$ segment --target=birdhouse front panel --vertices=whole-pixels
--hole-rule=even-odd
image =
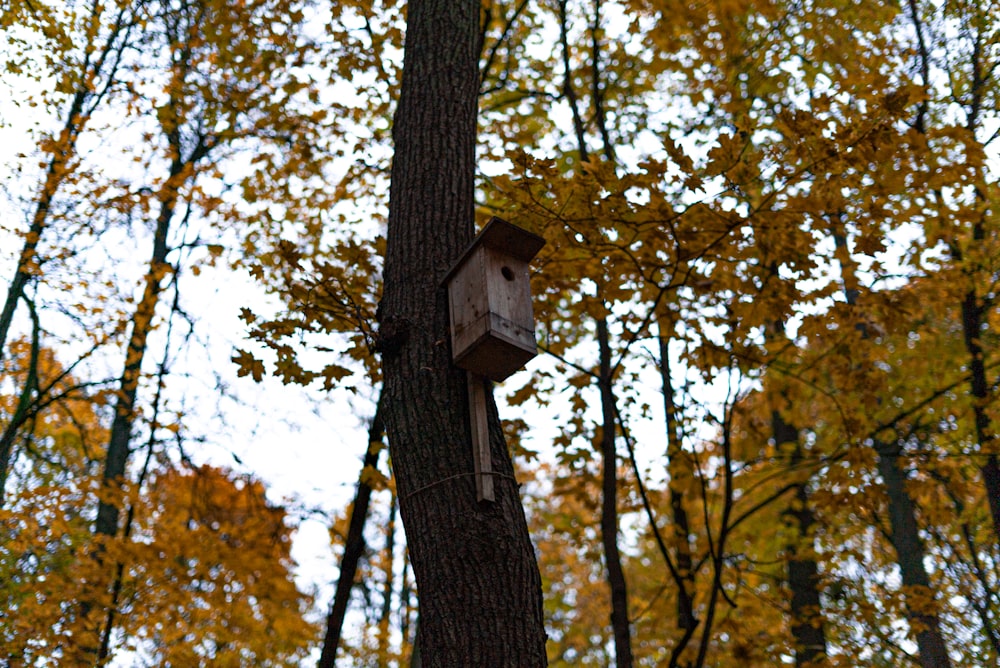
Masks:
[[[485,263],[486,287],[493,331],[499,336],[510,340],[512,344],[529,352],[533,358],[536,350],[533,312],[530,289],[530,274],[528,264],[513,257],[490,248],[486,248]]]

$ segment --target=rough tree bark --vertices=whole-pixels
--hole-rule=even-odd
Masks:
[[[380,346],[384,376],[385,418],[405,531],[420,595],[419,651],[423,664],[430,666],[543,666],[546,662],[540,579],[513,471],[491,392],[487,392],[496,503],[476,503],[465,372],[451,365],[447,296],[439,281],[472,238],[478,73],[480,2],[472,0],[416,0],[409,2],[402,88],[394,124],[395,153],[392,171],[383,299],[380,306]]]

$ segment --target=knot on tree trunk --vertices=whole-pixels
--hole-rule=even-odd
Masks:
[[[382,355],[384,359],[398,356],[402,349],[409,339],[412,324],[408,318],[388,316],[382,319],[379,326],[379,330],[375,338],[375,351]]]

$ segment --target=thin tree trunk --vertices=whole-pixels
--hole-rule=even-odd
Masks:
[[[40,325],[37,313],[33,303],[28,301],[29,311],[32,323],[32,337],[27,370],[25,376],[25,382],[13,415],[0,436],[0,508],[2,508],[5,500],[5,489],[14,451],[15,442],[24,424],[28,422],[33,413],[32,406],[32,394],[38,391],[38,368],[40,349]]]
[[[418,616],[413,644],[413,649],[411,654],[409,668],[422,668],[422,663],[420,645],[419,638],[420,640],[419,616]]]
[[[731,529],[731,520],[734,503],[734,462],[732,452],[732,405],[724,409],[728,415],[722,426],[722,504],[719,514],[719,530],[716,539],[712,541],[711,528],[706,521],[705,533],[709,546],[709,555],[712,565],[712,578],[704,609],[704,618],[697,656],[692,664],[693,668],[703,668],[713,639],[712,631],[719,604],[721,598],[728,598],[724,590],[723,576],[726,563],[726,545]]]
[[[121,63],[121,57],[133,28],[132,17],[126,20],[129,8],[122,7],[112,22],[104,44],[97,49],[92,42],[83,46],[83,57],[78,74],[79,87],[73,94],[62,125],[50,149],[42,186],[36,197],[34,210],[2,308],[0,312],[0,363],[8,352],[8,339],[18,303],[26,299],[25,290],[31,277],[39,273],[38,246],[49,223],[49,216],[55,197],[65,181],[76,153],[77,141],[84,129],[89,116],[104,98]],[[28,414],[26,400],[33,389],[29,381],[22,391],[17,415],[7,427],[0,443],[0,508],[3,503],[4,489],[12,455],[15,434]],[[97,0],[90,2],[88,20],[91,24],[87,31],[91,38],[101,33],[97,26],[101,21],[105,6]],[[33,336],[36,340],[38,323],[33,304],[28,303],[34,329]],[[99,88],[95,85],[107,65],[110,69],[104,74],[105,84]],[[35,339],[33,354],[37,355],[37,343]]]
[[[155,226],[152,250],[143,295],[132,317],[132,330],[128,343],[123,371],[120,381],[103,473],[103,483],[106,491],[114,491],[120,488],[125,476],[134,417],[135,402],[142,365],[164,278],[173,269],[167,262],[169,233],[182,188],[194,176],[196,167],[211,151],[214,142],[203,132],[184,141],[178,124],[184,102],[180,98],[191,64],[190,41],[182,41],[183,47],[178,51],[177,64],[173,69],[170,99],[167,104],[174,113],[165,115],[160,128],[170,149],[171,160],[168,176],[159,193],[160,208]],[[120,511],[111,493],[100,500],[95,525],[95,534],[111,537],[117,535]],[[173,35],[172,40],[191,40],[190,35]]]
[[[594,118],[602,143],[605,158],[610,164],[615,162],[614,149],[608,127],[604,99],[604,88],[602,80],[601,59],[601,40],[600,42],[602,0],[594,0],[594,11],[590,27],[591,47],[591,91],[594,110]]]
[[[59,141],[62,150],[56,150],[49,162],[45,179],[19,256],[14,276],[11,281],[0,316],[0,362],[7,351],[7,339],[17,305],[22,298],[29,279],[36,273],[38,244],[44,232],[52,202],[65,176],[68,161],[75,151],[76,137],[80,130],[80,113],[87,94],[78,91],[73,99]]]
[[[397,504],[394,495],[390,502],[390,509],[386,532],[385,560],[382,609],[379,616],[377,645],[378,653],[378,664],[380,668],[385,668],[389,666],[388,656],[390,644],[390,628],[392,608],[392,598],[394,587],[394,560],[396,541],[396,528]]]
[[[134,419],[134,408],[141,368],[147,349],[147,338],[153,327],[153,320],[162,287],[162,279],[171,269],[166,260],[168,249],[167,240],[180,186],[183,182],[187,165],[178,158],[172,162],[170,176],[164,189],[154,236],[154,242],[143,295],[135,310],[124,365],[115,404],[115,411],[105,457],[102,478],[102,492],[99,497],[93,535],[98,538],[112,539],[119,535],[121,504],[120,494],[125,479]],[[81,662],[91,663],[100,660],[102,638],[100,634],[93,645],[84,634],[77,649]],[[87,620],[95,611],[96,602],[100,597],[96,593],[80,601],[80,616],[87,625]],[[94,557],[100,565],[104,563],[104,549],[99,543]],[[118,574],[117,564],[108,579],[109,585],[113,587]],[[98,622],[103,629],[108,619]]]
[[[608,580],[611,592],[611,621],[615,644],[616,668],[630,668],[633,662],[628,605],[627,588],[618,547],[617,478],[616,428],[611,363],[611,352],[607,320],[603,318],[597,322],[597,332],[600,354],[599,388],[601,397],[603,434],[601,443],[602,465],[602,495],[601,528]]]
[[[395,150],[391,184],[384,294],[380,308],[380,345],[384,375],[385,417],[404,526],[420,596],[419,649],[422,661],[431,666],[543,666],[546,661],[540,578],[513,470],[491,392],[487,390],[490,443],[497,501],[480,505],[476,499],[465,372],[451,364],[447,295],[439,281],[471,240],[473,230],[480,3],[472,0],[415,0],[409,4],[401,95],[394,123]]]
[[[804,481],[794,486],[794,499],[791,505],[784,510],[784,515],[790,519],[794,530],[793,539],[785,546],[788,554],[787,575],[788,585],[792,594],[790,604],[792,623],[791,631],[795,642],[795,665],[799,667],[810,665],[826,656],[828,651],[821,613],[822,609],[819,588],[819,571],[817,562],[801,549],[804,544],[812,544],[811,528],[815,525],[815,517],[809,505],[808,484]],[[801,464],[802,452],[798,430],[783,419],[776,409],[772,414],[772,432],[776,446],[780,451],[782,445],[790,444],[792,448],[790,463],[793,472]]]
[[[615,429],[615,416],[616,410],[612,376],[610,338],[607,319],[602,317],[597,324],[600,364],[600,384],[603,429],[602,448],[602,464],[603,468],[601,525],[612,604],[611,619],[615,640],[616,668],[631,668],[633,660],[626,580],[624,575],[618,545],[617,478],[617,459]],[[594,0],[594,13],[590,27],[591,47],[591,89],[595,120],[602,144],[604,157],[608,164],[614,164],[615,157],[607,122],[601,72],[601,44],[600,40],[602,0]],[[581,159],[585,159],[585,147],[581,146]],[[686,597],[682,592],[678,599],[684,601]]]
[[[75,385],[56,390],[57,386],[71,377],[72,369],[89,356],[99,344],[84,354],[73,364],[41,383],[38,374],[39,356],[41,352],[40,329],[40,320],[33,300],[24,297],[24,302],[27,304],[32,327],[32,338],[29,351],[28,367],[25,373],[25,379],[14,413],[0,435],[0,508],[3,507],[5,496],[4,492],[11,469],[17,440],[22,436],[27,443],[33,432],[32,424],[44,410],[60,399],[67,398],[81,389],[82,385]]]
[[[1000,542],[1000,462],[993,448],[997,438],[986,407],[991,394],[986,377],[984,351],[982,347],[982,338],[989,328],[989,320],[985,316],[995,304],[995,298],[978,294],[975,279],[987,273],[988,284],[992,283],[994,274],[977,261],[969,273],[973,281],[962,303],[963,334],[969,356],[970,388],[972,393],[977,440],[981,451],[989,454],[980,468],[993,521],[994,537]],[[985,35],[982,22],[973,20],[975,34],[971,65],[970,100],[966,113],[966,129],[974,137],[980,128],[982,107],[993,75],[988,61],[991,37]],[[975,200],[980,205],[979,217],[973,226],[973,243],[980,249],[987,240],[986,218],[990,209],[987,200],[985,167],[980,164],[976,169],[978,178],[975,190]],[[975,3],[976,11],[983,11]]]
[[[368,446],[363,460],[362,471],[357,486],[336,588],[334,598],[326,620],[326,630],[321,654],[316,668],[334,668],[344,621],[352,589],[356,578],[357,568],[365,548],[364,529],[368,514],[372,489],[365,481],[365,468],[377,466],[383,440],[384,428],[382,413],[383,403],[380,396],[368,433]]]
[[[919,535],[915,504],[905,489],[906,471],[901,467],[900,456],[903,446],[875,442],[879,472],[886,488],[892,545],[895,549],[904,587],[916,587],[922,589],[917,596],[933,599],[935,592],[931,585],[924,564],[926,549]],[[951,664],[937,615],[912,608],[912,593],[908,591],[905,595],[910,623],[918,628],[916,635],[919,652],[918,660],[923,668],[950,668]],[[847,305],[855,306],[860,295],[856,277],[856,268],[849,254],[844,231],[838,228],[834,233],[835,250],[845,278],[844,286]],[[856,325],[864,340],[869,338],[868,329],[862,321]]]
[[[961,306],[963,333],[963,337],[969,357],[968,364],[976,439],[981,452],[988,453],[984,462],[980,467],[993,524],[994,536],[1000,538],[1000,463],[992,448],[996,440],[987,408],[990,397],[989,383],[986,376],[985,353],[982,344],[982,338],[986,333],[984,326],[984,315],[987,311],[988,306],[977,294],[975,288],[970,288],[963,299]],[[981,245],[986,237],[982,222],[976,222],[973,231],[973,240]]]
[[[31,220],[0,315],[0,362],[7,352],[7,340],[17,306],[31,277],[36,273],[38,261],[37,254],[38,245],[47,226],[53,201],[64,181],[76,152],[77,140],[94,108],[102,101],[121,63],[121,56],[129,42],[129,38],[134,25],[134,16],[128,16],[131,7],[121,7],[112,22],[103,46],[96,47],[92,42],[82,46],[84,56],[76,80],[80,86],[73,94],[61,128],[52,147],[41,190],[38,194]],[[93,0],[89,7],[87,32],[91,38],[102,33],[99,26],[106,6],[99,0]],[[98,88],[96,83],[108,65],[109,69],[104,75],[104,85]]]
[[[678,593],[677,628],[689,631],[694,629],[697,624],[693,608],[694,576],[690,540],[690,524],[684,501],[684,494],[680,485],[681,479],[687,474],[683,465],[682,434],[677,417],[677,407],[670,366],[669,345],[671,329],[667,317],[661,317],[658,321],[660,362],[659,366],[664,404],[667,445],[667,462],[669,501],[673,523],[672,530],[677,558],[677,569],[679,574]]]
[[[995,539],[1000,541],[1000,461],[997,454],[992,452],[996,437],[986,406],[991,394],[985,371],[985,361],[982,340],[984,333],[984,316],[992,306],[979,296],[973,283],[964,296],[961,305],[963,337],[969,357],[970,391],[973,397],[973,412],[975,433],[980,450],[988,454],[980,469],[991,514]],[[980,127],[984,92],[989,84],[990,76],[984,69],[984,59],[988,57],[983,48],[982,26],[970,26],[970,30],[978,28],[975,37],[975,46],[971,56],[971,69],[968,95],[970,102],[966,110],[966,129],[974,138]],[[910,19],[917,42],[917,54],[920,65],[921,85],[928,93],[918,106],[915,127],[924,136],[928,131],[926,123],[930,105],[931,53],[934,47],[929,42],[916,0],[908,0]],[[986,239],[986,230],[981,217],[973,226],[973,241],[980,246]],[[952,257],[957,262],[962,262],[961,254],[955,244],[951,244]],[[977,201],[984,205],[984,189],[977,185],[975,192]],[[968,273],[972,279],[983,270],[981,266]],[[983,184],[983,167],[979,167],[979,181]]]
[[[119,561],[115,567],[115,578],[112,586],[111,601],[107,611],[98,652],[98,665],[110,658],[111,641],[124,582],[126,563]],[[155,444],[155,427],[150,433],[146,448],[146,457],[141,471],[137,480],[137,485],[141,486],[147,477],[150,465],[152,461],[153,448]],[[163,378],[166,373],[166,361],[160,366],[160,381],[153,404],[153,418],[152,423],[156,426],[162,397]],[[123,535],[127,540],[130,536],[134,523],[136,507],[134,503],[129,506],[123,528]]]
[[[147,339],[152,327],[164,276],[172,270],[165,259],[169,250],[167,241],[180,187],[184,180],[184,171],[189,166],[178,158],[173,161],[157,221],[152,252],[143,295],[135,311],[132,321],[132,330],[127,348],[123,372],[120,381],[103,473],[103,483],[107,489],[119,490],[125,475],[134,417],[134,407],[143,360],[147,349]],[[108,498],[103,498],[99,503],[95,526],[95,534],[111,537],[117,535],[120,510],[118,503]]]
[[[792,595],[790,600],[791,630],[795,643],[795,664],[797,668],[811,665],[827,656],[828,650],[822,618],[822,604],[819,587],[820,581],[818,564],[811,555],[813,542],[812,529],[816,522],[810,503],[807,478],[795,483],[791,504],[782,512],[793,530],[789,541],[785,546],[787,557],[787,582]],[[773,409],[771,415],[771,429],[776,449],[780,452],[790,445],[789,467],[792,475],[798,477],[798,468],[802,465],[803,451],[798,428],[786,421],[777,409]],[[782,345],[788,341],[783,320],[777,319],[768,323],[765,329],[765,343]],[[771,279],[778,280],[778,265],[770,262],[768,269]]]
[[[617,668],[631,667],[633,660],[627,598],[627,588],[618,548],[617,485],[617,460],[615,442],[615,409],[611,375],[610,342],[606,318],[597,321],[600,362],[599,390],[601,395],[603,435],[601,447],[602,455],[602,503],[601,522],[602,538],[611,597],[611,621],[614,638]],[[568,38],[567,1],[560,0],[559,7],[560,39],[564,72],[563,93],[569,103],[575,130],[579,158],[582,164],[590,159],[585,139],[585,127],[572,81]],[[613,163],[614,155],[607,128],[603,105],[599,63],[600,47],[599,34],[601,0],[595,0],[595,14],[591,24],[592,92],[595,116],[602,139],[604,157]]]
[[[578,98],[572,80],[572,74],[568,33],[568,23],[567,10],[568,0],[559,0],[559,14],[560,40],[563,70],[563,80],[562,93],[567,101],[571,111],[580,160],[582,162],[587,162],[589,158],[586,144],[584,123],[579,108]]]
[[[411,623],[415,609],[412,602],[412,598],[413,594],[409,577],[410,569],[408,549],[404,549],[400,588],[400,607],[399,614],[400,618],[399,623],[403,647],[408,644],[413,645],[411,652],[415,649],[415,637],[411,637],[410,631]]]
[[[934,611],[921,609],[913,605],[913,598],[933,600],[934,594],[924,562],[927,551],[919,534],[914,503],[905,488],[906,475],[898,460],[902,450],[899,445],[876,443],[878,455],[878,468],[886,488],[892,543],[897,553],[897,562],[900,568],[902,583],[905,588],[909,623],[918,629],[915,634],[919,652],[919,663],[924,668],[950,668],[951,664],[940,626],[939,618]]]

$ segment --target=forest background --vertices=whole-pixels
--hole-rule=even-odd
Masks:
[[[547,238],[532,277],[540,358],[496,390],[542,578],[549,665],[995,665],[1000,655],[1000,447],[997,442],[997,160],[1000,9],[990,2],[850,2],[521,0],[481,5],[477,219],[502,216]],[[9,665],[116,661],[122,665],[297,665],[337,651],[345,665],[408,665],[418,627],[417,596],[380,423],[379,302],[394,114],[402,63],[406,3],[177,0],[52,3],[13,1],[3,5],[4,308],[0,315],[0,645]],[[331,565],[357,561],[343,635],[327,606],[334,568],[310,591],[291,558],[292,535],[306,519],[327,524]],[[288,463],[288,435],[306,404],[327,418],[308,434],[316,449]],[[317,475],[320,496],[265,491],[278,466]],[[344,474],[359,483],[353,503],[343,491]]]

